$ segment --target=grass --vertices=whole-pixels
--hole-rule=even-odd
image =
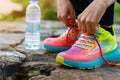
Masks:
[[[57,12],[56,14],[56,9],[55,5],[52,4],[57,0],[37,0],[40,2],[38,3],[41,9],[42,15],[42,19],[51,20],[57,20],[57,15],[56,17]],[[23,9],[22,11],[18,12],[19,11],[14,11],[10,14],[8,15],[0,14],[0,20],[14,21],[23,19],[24,16],[25,18],[26,7],[28,6],[29,2],[29,0],[10,0],[15,3],[20,3],[22,5]]]
[[[114,16],[115,14],[114,19],[115,23],[120,24],[120,4],[118,3],[115,4],[115,8],[114,13],[115,11]]]

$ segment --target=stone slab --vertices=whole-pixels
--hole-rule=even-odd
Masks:
[[[120,74],[120,69],[118,67],[114,67],[106,66],[96,69],[92,70],[82,70],[71,68],[66,67],[62,66],[61,67],[57,67],[57,69],[51,72],[51,75],[49,76],[44,77],[40,75],[40,76],[33,77],[29,80],[120,80],[120,76],[119,72]]]
[[[8,45],[13,44],[19,43],[23,38],[24,40],[24,34],[20,33],[0,33],[0,44]]]
[[[24,25],[23,21],[22,23],[15,23],[13,26],[13,23],[9,23],[10,26],[2,28],[0,26],[0,51],[5,52],[4,56],[2,54],[0,58],[1,60],[0,62],[2,66],[1,66],[0,70],[2,70],[0,73],[5,74],[6,74],[6,80],[10,79],[13,80],[52,80],[120,80],[120,69],[119,67],[107,66],[103,66],[97,69],[91,70],[81,70],[73,68],[62,66],[56,63],[55,60],[57,53],[55,53],[47,51],[41,47],[41,49],[37,51],[26,50],[23,45],[24,43]],[[60,22],[60,24],[55,22],[44,22],[44,21],[41,23],[47,23],[42,25],[41,26],[41,43],[45,38],[50,37],[56,37],[66,31],[66,28],[63,28],[63,24],[62,26]],[[115,25],[115,29],[117,34],[117,41],[120,47],[120,29],[119,25]],[[26,58],[20,58],[19,56],[15,56],[15,55],[16,51],[23,54],[24,55],[26,55]],[[7,55],[6,52],[9,52],[12,56],[5,56],[6,55]],[[18,28],[18,25],[23,27]],[[1,79],[4,76],[0,76]],[[14,50],[15,52],[13,55]],[[1,22],[0,24],[2,24]],[[53,25],[54,24],[56,25]]]
[[[4,75],[12,75],[19,71],[20,70],[20,66],[25,59],[26,57],[27,56],[18,52],[9,52],[11,51],[8,52],[4,51],[0,51],[0,68],[2,71],[3,73],[4,71]]]
[[[19,45],[15,47],[15,50],[19,52],[21,52],[27,55],[32,55],[37,54],[44,55],[46,51],[46,50],[42,48],[42,45],[40,49],[36,50],[31,50],[25,49],[24,44],[20,45]]]

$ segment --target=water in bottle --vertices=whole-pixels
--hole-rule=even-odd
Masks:
[[[41,11],[39,5],[37,4],[37,0],[30,0],[30,3],[27,8],[26,13],[26,26],[25,39],[24,46],[25,44],[25,49],[33,50],[37,50],[40,49],[41,44],[40,41],[40,25]]]

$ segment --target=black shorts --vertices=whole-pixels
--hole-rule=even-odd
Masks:
[[[104,25],[108,26],[113,25],[114,17],[114,4],[113,4],[109,7],[108,7],[100,22],[99,21],[100,25]],[[73,6],[75,11],[76,17],[81,13],[82,13],[82,11],[94,0],[71,0],[71,2]],[[120,1],[120,0],[117,0],[119,1]]]

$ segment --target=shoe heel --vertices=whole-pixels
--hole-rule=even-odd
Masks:
[[[120,51],[118,47],[118,44],[115,49],[109,52],[104,55],[105,59],[106,59],[110,62],[114,62],[115,61],[120,60]]]

